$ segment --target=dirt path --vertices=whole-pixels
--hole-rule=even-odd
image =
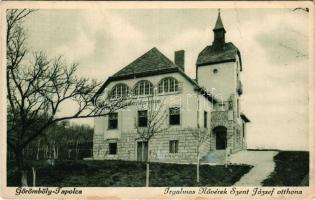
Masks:
[[[276,151],[242,151],[232,155],[230,161],[231,163],[242,164],[246,164],[254,166],[249,172],[242,177],[239,181],[234,184],[236,186],[261,186],[261,182],[265,179],[274,171],[275,165],[273,158],[278,152]]]

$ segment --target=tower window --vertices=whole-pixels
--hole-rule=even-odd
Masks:
[[[216,74],[218,71],[218,69],[213,69],[213,73]]]
[[[245,123],[243,121],[242,125],[243,135],[243,139],[245,136]]]
[[[207,122],[208,114],[205,110],[204,112],[204,128],[207,128]]]
[[[237,116],[238,118],[240,114],[239,110],[240,112],[239,103],[239,99],[237,99]]]

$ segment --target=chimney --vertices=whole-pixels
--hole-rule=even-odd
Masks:
[[[179,51],[175,51],[174,61],[176,65],[180,67],[184,72],[185,70],[185,65],[184,67],[185,59],[185,51],[183,50],[177,50]]]

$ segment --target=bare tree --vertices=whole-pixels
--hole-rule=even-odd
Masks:
[[[210,137],[210,133],[209,133],[208,129],[204,128],[205,129],[200,128],[199,122],[198,125],[196,129],[191,129],[190,131],[193,136],[195,139],[197,143],[196,144],[196,151],[197,155],[196,156],[197,160],[196,169],[196,182],[199,183],[200,181],[200,158],[200,150],[202,145],[207,141],[209,141]]]
[[[91,134],[91,131],[89,127],[85,125],[75,125],[70,132],[71,134],[71,138],[68,138],[68,142],[69,142],[74,146],[75,156],[75,160],[78,160],[79,158],[79,154],[80,150],[79,145],[89,141],[93,138],[90,138]]]
[[[43,134],[48,127],[57,122],[77,118],[84,118],[102,116],[127,105],[123,98],[113,101],[106,101],[102,102],[101,106],[96,106],[93,98],[100,86],[98,82],[84,78],[80,78],[76,76],[77,63],[68,65],[62,57],[50,59],[42,52],[31,54],[27,48],[26,43],[27,38],[23,25],[24,19],[34,11],[26,9],[21,10],[7,10],[7,36],[6,40],[7,48],[7,89],[8,111],[8,142],[8,146],[12,149],[15,154],[17,170],[22,178],[19,184],[26,185],[26,171],[24,164],[22,152],[27,145],[39,136]],[[76,105],[76,110],[72,114],[65,116],[57,116],[58,112],[66,102],[70,102]]]
[[[142,102],[137,106],[138,112],[142,112],[146,113],[146,116],[143,116],[144,121],[135,120],[136,124],[135,125],[137,133],[139,137],[135,139],[147,143],[149,149],[149,143],[152,138],[158,134],[167,130],[169,128],[168,127],[165,122],[168,116],[167,111],[165,109],[163,101],[160,99],[154,98],[157,96],[148,96],[146,102]],[[148,153],[146,162],[146,187],[150,186],[149,185],[149,175],[150,153]],[[141,153],[143,158],[145,157],[145,153],[143,143],[142,144]]]

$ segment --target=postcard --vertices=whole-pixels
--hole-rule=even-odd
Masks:
[[[314,58],[314,3],[301,1],[256,2],[130,1],[85,2],[49,1],[1,2],[1,116],[1,197],[5,199],[230,199],[315,199],[314,180]]]

